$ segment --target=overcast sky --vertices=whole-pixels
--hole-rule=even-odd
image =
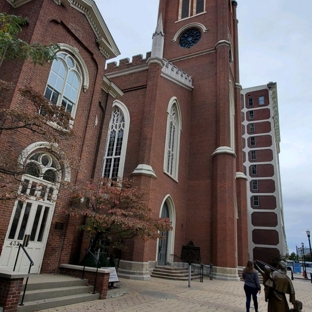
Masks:
[[[312,159],[312,148],[311,143],[312,127],[312,20],[310,16],[312,9],[312,0],[301,0],[297,3],[292,0],[238,0],[239,38],[240,68],[240,82],[243,88],[267,84],[270,80],[277,83],[281,138],[281,146],[280,161],[285,225],[289,251],[292,252],[303,243],[308,247],[308,240],[306,234],[307,229],[312,230],[312,171],[311,167]],[[96,0],[99,9],[121,53],[117,60],[141,54],[145,57],[146,52],[151,51],[152,41],[152,35],[155,30],[159,0],[137,0],[133,1],[123,0]]]

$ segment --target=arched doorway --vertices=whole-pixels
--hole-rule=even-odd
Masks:
[[[164,232],[161,232],[162,238],[159,239],[158,252],[158,258],[157,256],[158,261],[158,265],[166,265],[168,261],[167,262],[168,254],[167,256],[168,250],[168,231]],[[169,209],[167,204],[166,201],[163,205],[161,214],[161,218],[170,218],[169,213]]]
[[[0,268],[4,267],[12,269],[15,263],[19,245],[23,242],[25,235],[29,236],[29,243],[26,250],[34,263],[30,273],[39,273],[40,271],[55,206],[55,202],[57,197],[59,183],[61,178],[61,168],[59,163],[55,157],[49,153],[45,152],[34,152],[27,160],[25,166],[25,170],[19,190],[20,198],[15,202],[10,222],[5,239],[0,260]],[[29,262],[25,254],[21,252],[18,258],[15,271],[18,272],[28,272]]]

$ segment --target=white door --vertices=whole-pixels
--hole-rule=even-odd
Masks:
[[[28,254],[34,263],[31,269],[30,273],[39,273],[40,271],[46,245],[55,205],[53,199],[56,195],[57,191],[53,185],[44,185],[34,177],[25,178],[19,193],[27,195],[25,200],[17,200],[14,207],[9,227],[6,236],[0,260],[0,268],[7,268],[12,270],[16,262],[15,272],[28,272],[30,261],[21,248],[17,259],[17,255],[19,248],[19,244],[22,244],[25,235],[29,235],[29,243],[25,248]]]

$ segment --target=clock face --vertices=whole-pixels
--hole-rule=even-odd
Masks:
[[[201,31],[197,28],[190,28],[183,32],[181,36],[179,41],[179,45],[184,48],[189,48],[195,45],[201,38]]]

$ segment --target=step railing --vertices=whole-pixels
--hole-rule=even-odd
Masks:
[[[97,264],[96,267],[96,272],[94,281],[93,294],[95,294],[96,284],[97,281],[98,267],[100,263],[99,259],[91,252],[90,248],[89,248],[86,253],[86,255],[89,254],[95,259]],[[84,265],[83,268],[82,272],[82,276],[81,279],[85,278],[84,277],[84,274],[86,265]]]
[[[21,248],[27,257],[30,263],[29,267],[28,274],[30,274],[31,268],[34,264],[33,260],[31,258],[26,250],[24,246],[26,246],[27,247],[29,239],[29,238],[26,237],[26,235],[25,235],[26,239],[24,238],[23,244],[19,244],[18,252],[16,258],[15,263],[13,269],[14,272],[16,267],[16,266]],[[22,299],[20,304],[18,305],[22,306],[25,304],[23,304],[26,291],[28,283],[29,275],[28,275],[26,279],[26,280],[23,293]]]
[[[209,268],[209,275],[210,280],[213,280],[213,264],[211,263],[208,265],[206,265],[200,262],[196,261],[192,261],[192,262],[188,264],[194,267],[199,268],[200,282],[203,282],[204,271],[204,267],[207,268]],[[182,261],[181,257],[175,254],[171,254],[171,257],[172,255],[174,259],[178,259],[179,261],[180,262],[184,262],[185,264],[185,261]]]

